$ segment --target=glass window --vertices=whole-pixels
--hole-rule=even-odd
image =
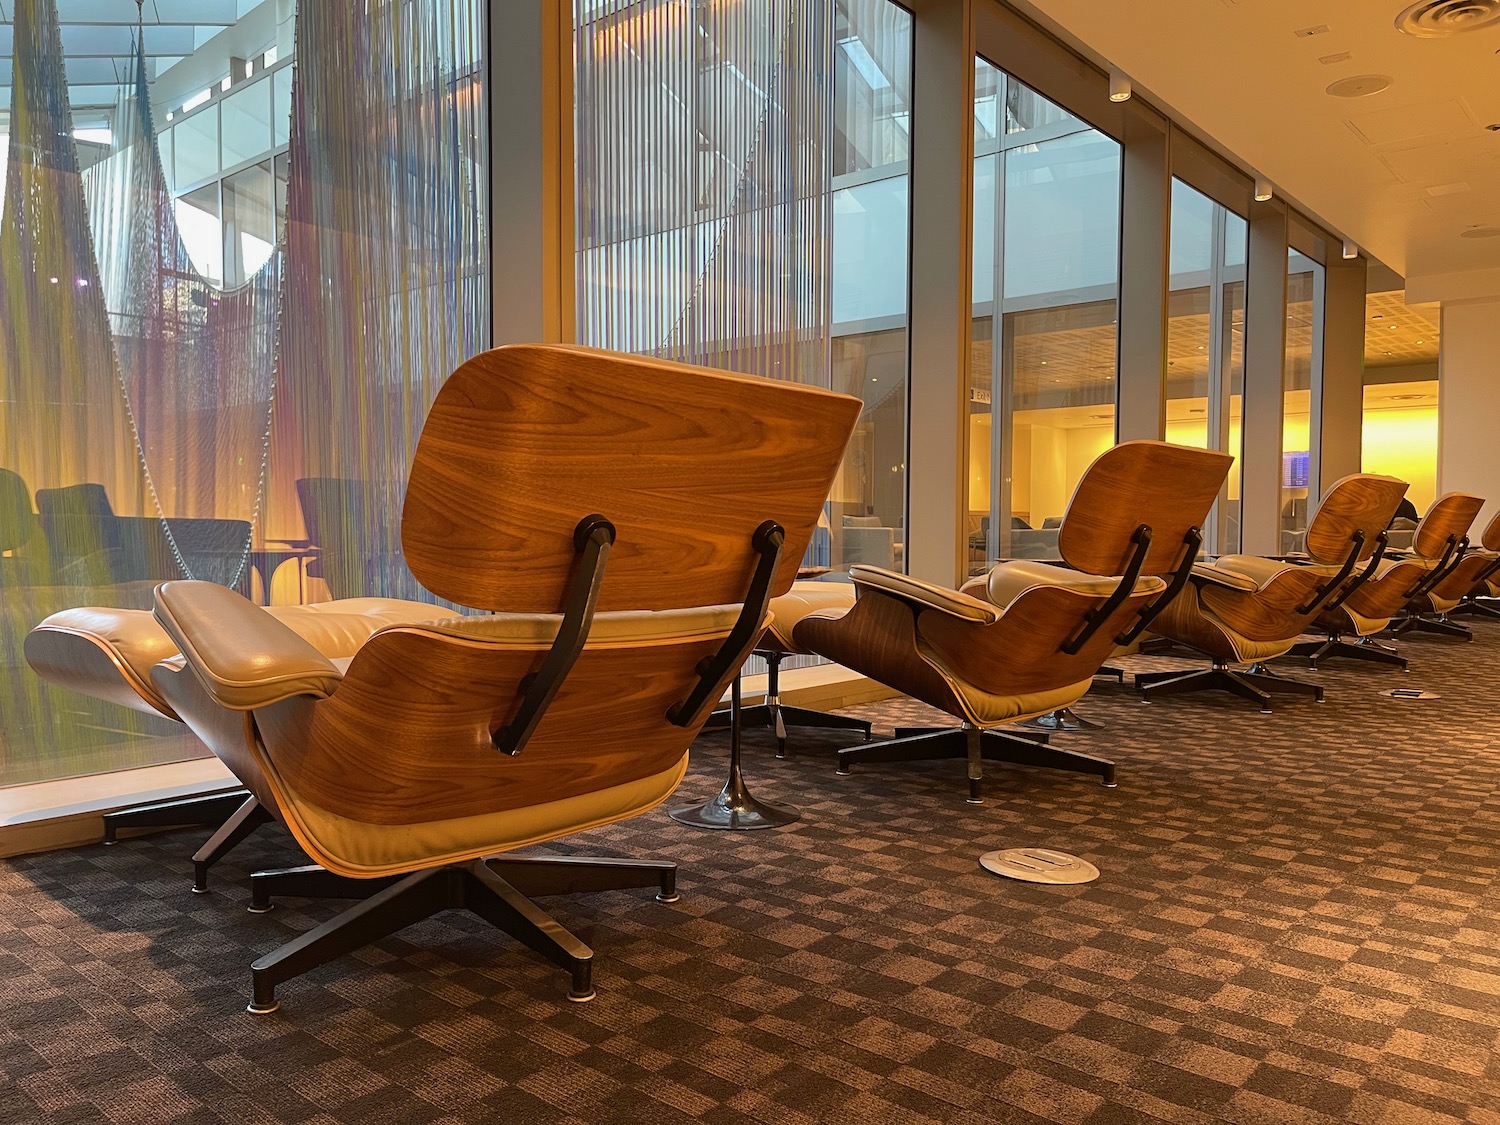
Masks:
[[[1283,413],[1280,529],[1281,553],[1302,552],[1310,509],[1316,508],[1319,483],[1313,476],[1310,439],[1314,402],[1321,393],[1323,290],[1323,267],[1295,250],[1288,251],[1285,358],[1283,372]]]
[[[1169,263],[1170,274],[1167,349],[1167,440],[1183,445],[1227,451],[1235,457],[1229,477],[1205,528],[1205,552],[1213,555],[1236,552],[1240,545],[1239,527],[1241,432],[1244,374],[1244,301],[1248,225],[1244,219],[1180,181],[1172,181]]]
[[[271,124],[272,114],[272,81],[256,80],[225,96],[220,105],[222,139],[221,144],[223,168],[232,168],[247,161],[263,158],[274,146]]]
[[[283,65],[272,73],[271,82],[273,89],[273,109],[271,118],[273,131],[272,140],[273,147],[280,147],[288,143],[290,135],[291,109],[291,100],[293,69],[292,65]]]
[[[271,161],[265,161],[229,176],[223,182],[223,256],[226,288],[241,286],[268,261],[274,250],[277,236],[276,219],[276,201],[277,187]]]
[[[1368,294],[1366,301],[1362,471],[1393,475],[1411,484],[1406,494],[1418,513],[1424,513],[1436,497],[1438,434],[1440,307],[1436,304],[1407,305],[1404,290]]]
[[[1093,459],[1115,442],[1119,245],[1120,145],[980,58],[976,63],[974,233],[974,320],[969,382],[968,543],[970,573],[983,573],[997,558],[1057,558],[1056,530],[1077,481]],[[997,136],[1000,106],[1005,106],[1004,131]]]
[[[174,184],[180,187],[193,185],[217,176],[221,166],[219,158],[219,106],[211,105],[180,121],[174,127]]]
[[[222,286],[224,282],[224,257],[223,230],[219,183],[215,181],[177,198],[174,202],[174,211],[180,237],[194,267],[204,280],[215,286]]]

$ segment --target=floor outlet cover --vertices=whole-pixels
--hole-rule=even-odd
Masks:
[[[1096,880],[1100,874],[1098,868],[1086,861],[1065,853],[1049,849],[1032,847],[999,850],[986,853],[980,857],[980,864],[986,869],[998,875],[1019,880],[1047,884],[1077,884]]]

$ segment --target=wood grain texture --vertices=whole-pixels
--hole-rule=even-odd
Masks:
[[[1449,492],[1438,498],[1423,517],[1413,535],[1412,552],[1426,559],[1440,559],[1451,539],[1456,541],[1466,534],[1485,502],[1482,497],[1459,492]]]
[[[839,619],[804,618],[795,629],[796,643],[957,717],[965,715],[953,687],[940,668],[976,692],[992,695],[1026,695],[1058,689],[1087,679],[1114,650],[1115,639],[1152,595],[1129,596],[1076,655],[1066,655],[1060,647],[1081,629],[1086,614],[1104,603],[1105,599],[1055,587],[1039,587],[1020,595],[997,621],[988,624],[961,619],[938,610],[922,609],[877,590],[863,590],[855,607]]]
[[[573,559],[572,533],[579,519],[596,512],[611,520],[619,532],[600,595],[599,609],[662,609],[742,600],[754,565],[748,542],[761,521],[777,520],[788,533],[773,594],[789,590],[862,404],[853,398],[799,385],[734,375],[646,358],[561,346],[519,345],[483,352],[454,371],[434,402],[416,452],[403,514],[402,539],[408,565],[428,590],[465,606],[501,611],[552,612],[560,607]]]
[[[1359,586],[1344,603],[1348,608],[1363,617],[1373,619],[1389,619],[1405,606],[1417,584],[1432,570],[1433,562],[1412,559],[1398,562],[1377,579],[1372,579]],[[1341,620],[1335,614],[1334,621]]]
[[[1132,552],[1131,537],[1140,524],[1152,527],[1152,542],[1142,574],[1166,575],[1178,560],[1187,531],[1202,524],[1234,460],[1224,453],[1143,440],[1120,443],[1099,456],[1084,473],[1072,497],[1058,533],[1058,549],[1063,559],[1075,569],[1102,575],[1122,575]]]
[[[1500,513],[1497,513],[1488,523],[1481,536],[1481,545],[1486,551],[1495,552],[1500,552]]]
[[[587,646],[521,754],[511,757],[492,748],[490,729],[507,721],[516,709],[521,678],[539,666],[547,646],[494,645],[399,627],[375,635],[357,654],[341,687],[327,700],[297,697],[255,712],[261,745],[257,750],[285,786],[280,799],[304,801],[371,826],[392,826],[519,809],[536,803],[589,793],[658,773],[683,757],[707,713],[685,728],[667,722],[666,710],[686,697],[695,681],[697,663],[714,652],[725,635]]]
[[[1319,562],[1342,565],[1349,551],[1355,531],[1363,532],[1365,540],[1358,557],[1362,562],[1376,550],[1378,534],[1387,528],[1409,486],[1406,482],[1390,476],[1363,473],[1343,477],[1328,489],[1308,527],[1305,548],[1308,555]]]
[[[1327,581],[1329,576],[1306,567],[1290,566],[1255,592],[1235,590],[1209,583],[1204,584],[1199,591],[1200,603],[1232,629],[1250,640],[1272,642],[1291,639],[1299,635],[1315,614],[1298,611],[1298,607],[1308,603],[1320,585]]]

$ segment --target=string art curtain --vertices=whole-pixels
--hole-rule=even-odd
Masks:
[[[88,604],[149,608],[152,584],[138,579],[130,562],[150,536],[133,522],[124,530],[112,511],[138,515],[146,510],[146,489],[118,387],[110,329],[93,251],[84,189],[73,133],[57,13],[53,0],[17,0],[11,8],[14,55],[4,209],[0,217],[0,617],[0,783],[15,783],[136,764],[126,746],[168,727],[122,708],[85,701],[42,685],[25,663],[22,645],[29,628],[54,610]]]
[[[575,40],[579,259],[578,316],[581,341],[617,350],[641,352],[766,376],[827,385],[830,325],[832,64],[834,0],[643,0],[606,8],[596,0],[575,0]]]
[[[31,490],[60,488],[86,481],[102,484],[120,510],[139,511],[145,495],[136,459],[125,454],[131,445],[115,381],[110,334],[94,257],[68,98],[55,0],[16,0],[13,9],[14,56],[4,211],[0,218],[0,403],[3,407],[4,466],[19,475]]]
[[[259,511],[269,438],[282,258],[279,247],[245,284],[233,290],[219,290],[198,273],[182,239],[160,158],[145,75],[144,41],[138,41],[133,84],[122,94],[113,123],[114,151],[90,172],[94,240],[114,339],[120,394],[126,407],[136,450],[172,562],[183,576],[240,586],[245,578],[246,557]]]
[[[281,341],[281,373],[273,436],[273,525],[283,535],[300,525],[322,551],[315,570],[333,596],[423,596],[401,559],[397,535],[401,503],[415,443],[437,388],[460,362],[484,347],[488,332],[488,290],[483,201],[484,120],[480,61],[485,6],[476,0],[411,0],[353,5],[310,3],[300,7],[297,28],[298,69],[294,89],[287,231],[287,281]]]

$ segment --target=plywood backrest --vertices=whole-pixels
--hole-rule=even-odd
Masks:
[[[1123,573],[1133,550],[1132,537],[1140,524],[1150,525],[1153,540],[1141,573],[1161,575],[1170,571],[1180,556],[1184,538],[1190,528],[1201,527],[1234,459],[1228,454],[1152,441],[1126,441],[1105,452],[1086,470],[1073,495],[1058,533],[1058,551],[1069,566],[1088,573],[1115,575]]]
[[[772,594],[789,589],[862,405],[857,399],[817,389],[646,358],[565,346],[517,345],[487,351],[462,364],[442,387],[433,405],[415,453],[401,522],[405,561],[430,591],[462,605],[496,611],[551,612],[560,608],[573,567],[575,526],[597,512],[618,529],[600,595],[599,609],[662,609],[743,601],[754,566],[750,540],[761,522],[773,519],[786,529],[786,541]]]
[[[1388,527],[1409,485],[1398,478],[1374,474],[1352,474],[1339,479],[1327,490],[1307,530],[1306,553],[1316,561],[1341,565],[1348,554],[1355,531],[1363,531],[1364,539],[1358,558],[1367,559],[1375,550],[1379,534]]]
[[[1481,539],[1481,544],[1486,551],[1500,552],[1500,511],[1488,522]]]
[[[1438,559],[1443,555],[1450,540],[1456,541],[1466,534],[1484,503],[1483,499],[1475,495],[1451,491],[1439,497],[1428,510],[1419,523],[1413,537],[1412,550],[1415,555],[1429,559]]]

